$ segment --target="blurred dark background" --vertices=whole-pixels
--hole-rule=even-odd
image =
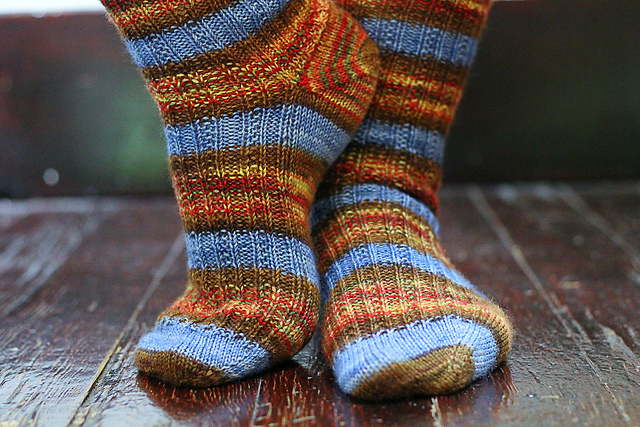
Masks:
[[[552,0],[497,1],[493,9],[472,75],[448,142],[444,173],[446,182],[575,179],[619,179],[640,177],[640,2],[636,0]],[[0,16],[0,197],[23,197],[49,195],[138,194],[170,193],[161,121],[135,67],[131,63],[116,33],[100,12],[52,16]]]

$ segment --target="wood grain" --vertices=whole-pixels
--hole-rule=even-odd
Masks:
[[[141,335],[151,328],[157,314],[181,293],[186,280],[186,262],[179,221],[173,199],[57,199],[0,204],[0,340],[0,425],[133,425],[318,426],[579,425],[640,425],[640,285],[637,265],[640,202],[638,182],[587,185],[535,184],[447,187],[443,193],[441,221],[445,246],[461,271],[511,313],[518,334],[509,361],[490,375],[455,395],[391,402],[369,403],[353,400],[339,391],[315,340],[292,360],[262,375],[241,382],[204,390],[178,389],[138,373],[133,363],[134,348]]]
[[[159,202],[129,202],[113,209],[101,209],[101,200],[96,200],[94,209],[84,213],[63,213],[29,214],[2,233],[2,240],[28,242],[13,258],[11,267],[1,275],[3,298],[0,307],[4,314],[1,321],[0,338],[3,344],[0,356],[0,420],[21,425],[65,425],[69,423],[91,386],[107,353],[122,330],[127,318],[141,297],[154,269],[159,267],[167,250],[166,241],[180,235],[175,209],[158,209]],[[162,227],[147,227],[155,223],[167,223]],[[30,282],[22,278],[26,275],[34,277]]]

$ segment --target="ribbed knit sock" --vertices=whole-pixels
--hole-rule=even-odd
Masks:
[[[423,0],[404,2],[396,0],[343,0],[343,6],[359,20],[381,50],[381,76],[374,101],[354,139],[330,169],[321,186],[312,212],[313,230],[326,303],[323,327],[323,348],[339,386],[347,393],[363,399],[384,399],[455,392],[488,373],[504,360],[510,349],[513,331],[506,315],[455,269],[438,240],[437,191],[441,181],[441,167],[445,136],[452,121],[490,4],[490,0]]]
[[[135,357],[138,369],[173,384],[192,386],[210,386],[252,375],[297,353],[311,336],[317,323],[319,304],[319,279],[311,246],[308,216],[312,200],[322,175],[355,133],[373,96],[378,70],[378,50],[355,20],[327,0],[102,0],[142,73],[164,120],[172,180],[185,230],[189,272],[188,287],[182,296],[160,315],[154,329],[140,340]]]

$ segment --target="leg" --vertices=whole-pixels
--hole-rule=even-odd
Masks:
[[[487,374],[506,357],[511,345],[512,328],[506,315],[455,269],[438,240],[437,207],[445,136],[455,113],[491,0],[417,0],[406,3],[395,0],[343,0],[343,6],[361,22],[381,50],[381,77],[372,105],[354,139],[332,167],[322,183],[313,212],[315,237],[324,297],[327,301],[323,329],[323,349],[333,368],[337,382],[345,392],[366,399],[396,398],[416,394],[435,394],[452,392]]]
[[[141,339],[136,352],[136,363],[142,371],[177,385],[210,386],[252,375],[297,353],[308,340],[316,327],[319,305],[319,282],[309,233],[309,210],[320,178],[354,134],[372,98],[377,76],[377,50],[357,22],[326,0],[102,0],[146,82],[164,120],[172,180],[185,231],[189,272],[188,287],[182,296],[159,316],[155,329]]]

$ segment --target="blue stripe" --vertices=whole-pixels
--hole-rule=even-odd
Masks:
[[[216,13],[197,21],[191,21],[183,25],[164,30],[140,39],[125,40],[126,46],[136,64],[140,67],[146,67],[162,65],[172,62],[181,62],[189,58],[213,51],[222,49],[246,39],[253,33],[261,28],[283,10],[289,0],[242,0]]]
[[[316,269],[314,253],[308,245],[296,239],[278,234],[273,234],[262,231],[228,231],[224,230],[214,233],[209,232],[197,233],[193,232],[185,234],[189,269],[257,267],[283,271],[306,279],[319,287],[319,277]]]
[[[248,339],[242,334],[212,325],[205,325],[195,324],[181,318],[165,318],[157,322],[154,329],[142,337],[136,349],[150,352],[171,351],[194,359],[212,368],[222,371],[230,381],[260,372],[268,367],[270,362],[270,354],[257,343]]]
[[[372,243],[359,246],[349,251],[332,265],[323,277],[324,285],[322,290],[323,298],[326,300],[330,292],[338,283],[342,279],[348,276],[358,269],[373,265],[390,265],[395,264],[412,266],[420,270],[445,277],[459,285],[472,290],[480,295],[484,296],[474,285],[458,272],[447,267],[438,259],[432,256],[418,251],[410,246],[379,243]]]
[[[426,220],[430,225],[434,233],[438,236],[439,230],[439,224],[434,214],[426,205],[397,189],[374,184],[363,184],[354,186],[346,187],[340,192],[314,203],[311,213],[311,227],[313,228],[329,214],[343,207],[353,205],[360,203],[383,201],[399,204]]]
[[[387,330],[349,343],[333,356],[333,368],[338,385],[347,393],[353,393],[368,378],[392,364],[406,362],[443,347],[458,345],[469,346],[475,365],[473,380],[483,377],[492,371],[496,366],[499,349],[491,331],[486,327],[466,319],[452,315],[438,318],[418,321],[398,329]]]
[[[407,152],[428,158],[441,165],[444,156],[445,140],[445,135],[439,132],[426,129],[418,128],[408,124],[397,124],[385,123],[371,119],[365,118],[354,137],[354,140],[363,144],[376,144],[388,147],[397,150],[403,150]]]
[[[185,155],[257,145],[267,146],[272,145],[281,145],[299,149],[330,164],[334,161],[350,139],[349,134],[318,113],[300,105],[279,105],[268,109],[260,108],[246,112],[240,112],[217,118],[205,118],[186,125],[174,126],[166,126],[165,131],[170,155]]]
[[[382,51],[398,52],[421,57],[430,57],[442,62],[447,62],[467,67],[471,65],[476,53],[478,42],[476,38],[458,33],[445,31],[437,27],[432,27],[425,25],[421,25],[395,20],[385,20],[373,18],[367,18],[360,21],[365,30]]]

